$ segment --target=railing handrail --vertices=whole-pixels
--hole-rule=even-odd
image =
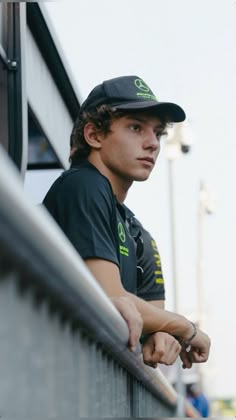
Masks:
[[[4,243],[9,251],[20,261],[24,260],[33,270],[39,274],[39,278],[43,285],[55,293],[68,306],[73,310],[73,316],[84,323],[93,334],[94,338],[107,347],[138,380],[142,381],[143,385],[159,398],[161,397],[169,404],[176,405],[177,395],[174,389],[159,370],[155,370],[143,364],[141,356],[135,355],[129,351],[127,346],[128,338],[128,329],[126,323],[91,274],[77,252],[45,209],[41,206],[35,207],[25,195],[19,174],[13,164],[9,159],[3,149],[0,146],[0,242]]]

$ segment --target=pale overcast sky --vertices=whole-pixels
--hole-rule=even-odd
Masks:
[[[236,285],[235,255],[236,249],[236,227],[235,222],[236,206],[234,194],[235,170],[235,149],[236,57],[235,49],[236,33],[236,2],[231,0],[120,0],[83,0],[44,3],[52,22],[62,50],[74,79],[80,98],[84,99],[92,88],[103,80],[121,75],[136,74],[147,82],[160,100],[177,102],[185,109],[194,143],[191,152],[175,161],[174,166],[178,288],[180,292],[180,311],[188,316],[197,312],[196,285],[197,246],[197,214],[200,179],[206,181],[216,197],[216,213],[204,217],[204,260],[203,269],[205,318],[204,325],[212,340],[212,355],[205,370],[208,395],[223,397],[236,397],[235,382],[236,371],[234,365],[235,351],[236,311],[235,307]],[[149,182],[136,184],[130,192],[127,203],[156,238],[161,253],[167,288],[167,307],[172,309],[173,305],[167,165],[164,147]]]

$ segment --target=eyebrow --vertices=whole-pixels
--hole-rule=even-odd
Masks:
[[[147,119],[144,117],[133,115],[131,114],[126,116],[127,118],[132,120],[136,120],[140,122],[145,123],[147,122]],[[165,126],[160,120],[160,123],[157,123],[156,128],[160,128],[164,129],[165,127]]]

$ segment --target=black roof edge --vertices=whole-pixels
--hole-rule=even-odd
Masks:
[[[40,51],[43,56],[57,86],[68,109],[73,121],[76,119],[80,108],[79,102],[72,85],[64,66],[48,27],[39,6],[36,2],[27,2],[26,10],[27,16],[27,23]]]

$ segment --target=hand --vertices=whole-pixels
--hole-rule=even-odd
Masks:
[[[134,303],[127,297],[111,297],[112,302],[128,324],[129,332],[129,346],[130,350],[134,352],[139,341],[139,339],[142,333],[143,321],[141,316]]]
[[[157,332],[147,336],[143,345],[143,357],[144,363],[156,369],[158,362],[166,365],[170,365],[174,363],[178,356],[181,350],[181,347],[178,341],[173,337],[167,333],[163,332]]]
[[[181,359],[183,363],[183,368],[191,368],[193,363],[202,363],[207,361],[209,356],[210,346],[211,345],[210,338],[203,332],[199,329],[197,329],[197,333],[195,337],[191,340],[189,349],[186,350],[182,349],[180,355]]]

